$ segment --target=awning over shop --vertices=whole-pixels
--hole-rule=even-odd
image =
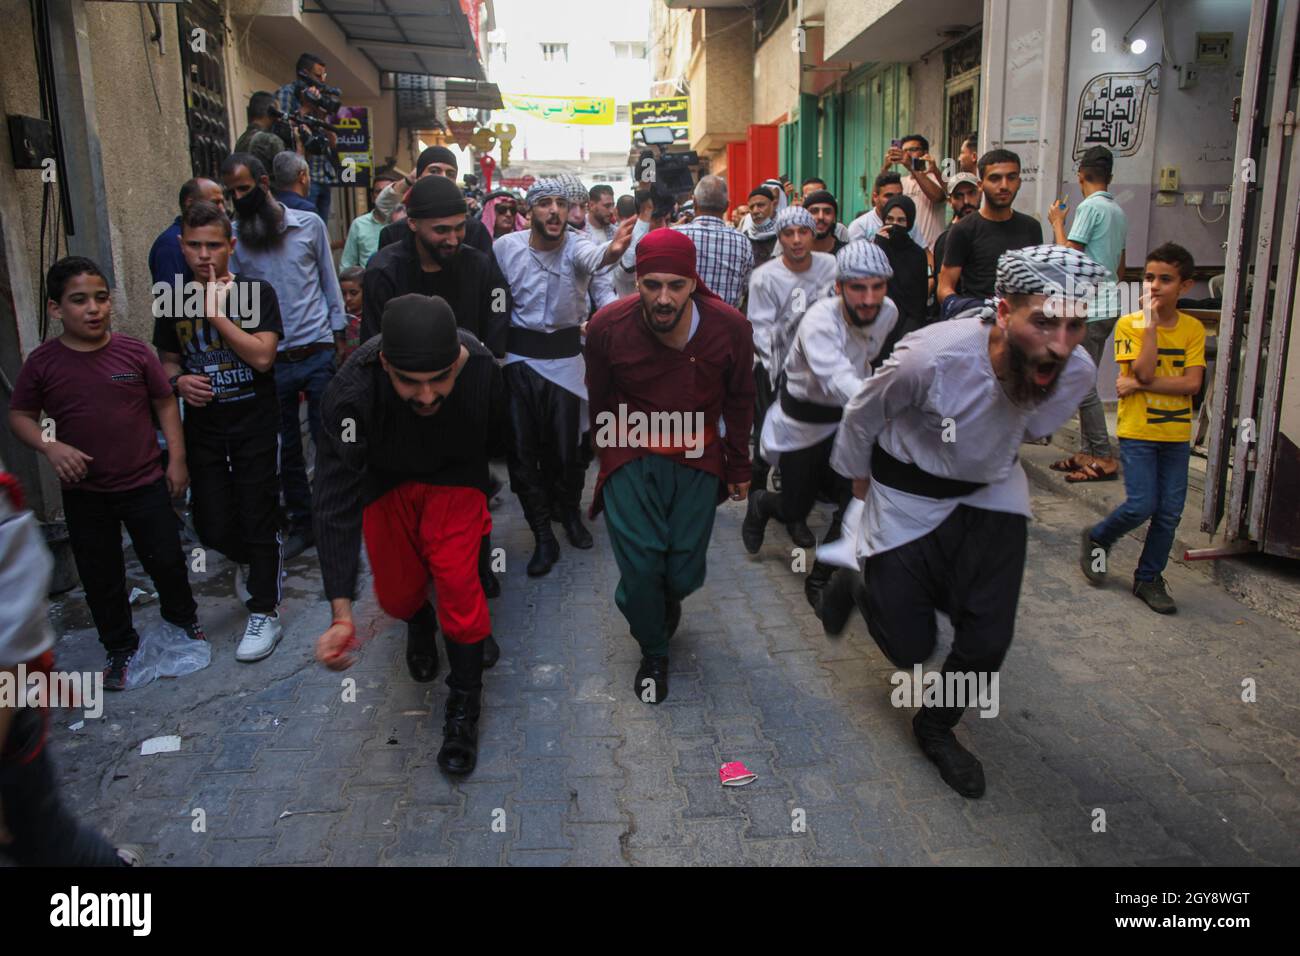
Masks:
[[[350,45],[360,49],[380,73],[407,74],[462,78],[479,81],[487,80],[469,20],[457,0],[305,0],[303,12],[325,15],[345,34]]]

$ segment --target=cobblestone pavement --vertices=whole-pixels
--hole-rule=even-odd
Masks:
[[[985,763],[989,793],[975,802],[949,791],[912,742],[909,711],[890,706],[890,667],[857,619],[838,641],[824,637],[790,568],[790,544],[775,524],[760,555],[750,558],[740,544],[741,505],[727,502],[717,514],[706,586],[688,600],[672,656],[670,698],[658,708],[641,704],[631,693],[639,652],[612,600],[617,574],[603,522],[589,553],[568,548],[549,577],[534,581],[523,574],[532,541],[509,493],[494,515],[509,566],[492,615],[504,656],[486,678],[479,767],[469,779],[453,783],[436,768],[444,684],[417,685],[406,674],[400,628],[365,599],[357,619],[373,637],[354,669],[340,676],[313,663],[313,641],[328,622],[312,551],[288,565],[285,641],[268,661],[243,666],[232,659],[244,616],[232,596],[230,564],[215,559],[199,587],[203,619],[216,653],[206,671],[107,698],[104,716],[72,732],[76,714],[56,714],[54,753],[69,802],[117,841],[142,844],[152,865],[599,864],[1300,864],[1300,713],[1293,697],[1300,673],[1297,633],[1244,607],[1187,568],[1172,564],[1167,576],[1181,609],[1173,619],[1154,616],[1117,580],[1101,592],[1085,584],[1075,564],[1077,529],[1094,518],[1078,503],[1038,490],[1016,638],[1001,674],[1001,713],[987,720],[969,713],[959,732]],[[58,606],[60,669],[102,667],[98,645],[75,592]],[[759,775],[747,788],[721,788],[718,765],[738,758]],[[141,741],[164,733],[182,736],[180,752],[141,757]],[[1129,538],[1112,553],[1113,578],[1126,578],[1139,546]],[[356,679],[355,703],[343,701],[342,677]],[[1241,701],[1245,679],[1256,681],[1258,702]],[[156,605],[137,612],[141,623],[156,620]],[[946,654],[947,629],[931,666]]]

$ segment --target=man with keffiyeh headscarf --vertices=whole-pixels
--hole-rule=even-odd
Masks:
[[[880,247],[861,239],[840,250],[835,262],[834,294],[813,303],[802,317],[796,316],[779,378],[778,398],[767,412],[761,431],[761,455],[769,462],[781,466],[781,491],[752,488],[741,537],[748,553],[759,552],[768,520],[776,519],[787,525],[807,528],[805,522],[819,496],[835,502],[836,508],[822,542],[826,544],[839,538],[841,519],[850,497],[850,483],[830,467],[830,456],[844,406],[890,352],[900,333],[901,313],[886,293],[892,267]],[[805,592],[816,609],[819,595],[834,569],[817,561],[805,580]],[[806,549],[816,545],[815,537],[809,542],[795,542]]]
[[[715,508],[724,499],[744,500],[749,490],[750,465],[748,443],[753,411],[752,340],[748,321],[698,280],[695,245],[681,232],[665,228],[648,233],[635,249],[638,292],[601,309],[590,321],[586,345],[586,376],[594,441],[600,465],[591,512],[593,517],[602,510],[621,575],[615,599],[643,653],[633,690],[643,702],[657,704],[667,698],[668,645],[681,620],[681,601],[702,585]]]
[[[527,193],[530,229],[501,237],[494,245],[495,257],[511,289],[513,303],[503,372],[509,392],[514,437],[508,460],[511,488],[519,498],[537,545],[526,570],[533,578],[547,574],[559,557],[559,545],[551,526],[553,516],[561,522],[572,547],[591,549],[594,541],[579,517],[585,467],[579,443],[586,417],[581,406],[586,400],[580,326],[587,319],[588,290],[594,273],[617,260],[629,244],[634,221],[621,224],[613,239],[598,246],[565,224],[569,211],[568,188],[555,178],[536,181]]]
[[[827,634],[839,633],[856,602],[876,643],[895,665],[909,669],[928,660],[936,645],[936,610],[946,612],[955,628],[952,649],[943,667],[945,689],[991,686],[1011,641],[1025,560],[1030,503],[1026,475],[1017,462],[1020,442],[1048,435],[1068,419],[1095,379],[1094,364],[1082,347],[1088,303],[1106,271],[1078,250],[1044,244],[1006,252],[997,263],[995,312],[987,321],[977,316],[930,325],[900,339],[889,359],[846,405],[830,461],[836,472],[854,480],[854,494],[865,501],[856,550],[863,571],[838,570],[821,598],[821,617]],[[980,797],[986,789],[981,762],[958,742],[953,732],[970,700],[945,694],[936,706],[927,702],[914,717],[913,728],[923,753],[937,765],[944,781],[964,797]]]

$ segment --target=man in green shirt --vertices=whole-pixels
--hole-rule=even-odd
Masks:
[[[1125,213],[1108,189],[1113,177],[1113,155],[1106,147],[1097,146],[1089,149],[1078,163],[1078,182],[1084,198],[1077,209],[1068,235],[1064,226],[1068,205],[1061,199],[1049,209],[1048,218],[1053,230],[1055,243],[1082,251],[1106,270],[1106,283],[1098,291],[1091,306],[1083,346],[1098,367],[1107,341],[1119,316],[1118,281],[1123,268],[1127,226]],[[1066,472],[1066,480],[1071,482],[1116,480],[1120,463],[1113,455],[1102,404],[1094,386],[1079,406],[1080,452],[1051,465],[1054,470]]]
[[[389,185],[400,181],[401,177],[397,173],[381,171],[375,174],[371,187],[371,192],[374,209],[355,218],[350,226],[341,258],[340,268],[359,266],[364,268],[370,258],[379,249],[379,234],[390,219],[392,209],[387,202],[381,202],[381,196]],[[395,189],[387,194],[394,199],[400,199]]]

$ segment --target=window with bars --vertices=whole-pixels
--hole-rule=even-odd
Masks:
[[[542,58],[544,62],[568,62],[568,43],[541,43]]]

